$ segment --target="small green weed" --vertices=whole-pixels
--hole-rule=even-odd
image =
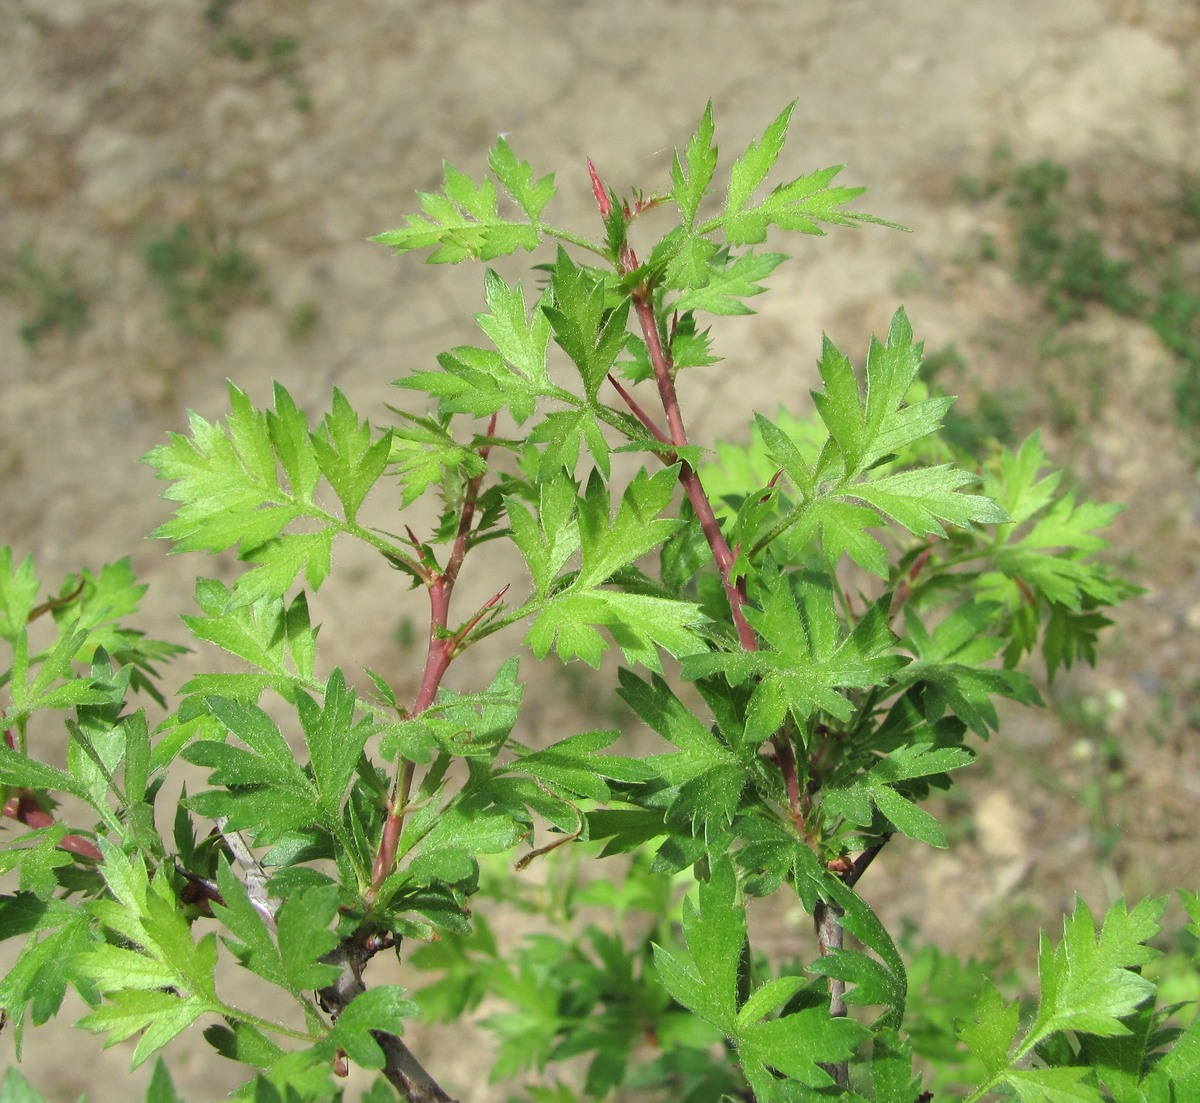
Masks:
[[[983,455],[995,444],[1012,444],[1016,439],[1015,421],[1019,415],[1023,400],[1016,392],[988,390],[979,391],[973,396],[974,406],[952,406],[944,417],[943,436],[957,449],[971,456]],[[967,360],[954,344],[928,353],[925,363],[927,381],[941,393],[955,393],[969,377]]]
[[[1163,281],[1148,320],[1166,347],[1173,353],[1181,367],[1174,387],[1175,405],[1181,419],[1187,425],[1200,425],[1200,281],[1194,279],[1189,282],[1177,272],[1172,272]]]
[[[215,0],[205,9],[205,18],[214,32],[212,47],[213,53],[228,55],[245,64],[261,63],[264,77],[281,79],[293,92],[293,104],[298,110],[306,112],[312,109],[311,91],[299,72],[297,64],[300,40],[291,35],[275,35],[233,26],[230,14],[237,0]]]
[[[1180,423],[1189,427],[1200,425],[1200,274],[1181,263],[1185,246],[1200,237],[1200,180],[1181,174],[1166,233],[1150,235],[1129,228],[1154,222],[1148,207],[1144,215],[1123,216],[1119,226],[1097,195],[1080,202],[1072,194],[1070,174],[1065,166],[1046,159],[1006,169],[1005,158],[993,158],[983,179],[962,184],[958,194],[979,199],[1003,192],[1011,217],[1014,255],[1010,257],[1017,279],[1039,291],[1058,325],[1077,320],[1093,305],[1144,321],[1153,328],[1176,362],[1175,404]],[[1003,252],[991,236],[981,243],[980,258],[988,261],[1003,259]],[[1108,242],[1122,235],[1129,260],[1110,253]]]
[[[188,222],[179,222],[172,228],[146,241],[143,253],[148,272],[167,298],[166,316],[187,336],[219,346],[224,338],[223,323],[237,307],[247,302],[264,301],[267,297],[257,265],[250,256],[234,243],[221,244],[212,229],[199,229]]]
[[[1081,317],[1088,303],[1099,303],[1122,314],[1134,315],[1141,309],[1146,297],[1131,284],[1133,264],[1109,256],[1097,231],[1076,227],[1066,213],[1077,209],[1064,201],[1070,179],[1065,167],[1044,160],[1016,169],[1008,202],[1015,221],[1018,279],[1031,286],[1041,286],[1048,306],[1061,323]]]
[[[20,337],[27,346],[34,347],[44,335],[57,331],[74,337],[88,325],[88,307],[77,282],[71,262],[51,263],[40,258],[31,244],[25,244],[12,260],[12,273],[6,282],[10,290],[25,304],[31,315],[19,328]]]
[[[285,323],[288,339],[295,343],[301,343],[310,339],[321,322],[321,312],[319,306],[310,300],[305,300],[298,303],[287,312]]]

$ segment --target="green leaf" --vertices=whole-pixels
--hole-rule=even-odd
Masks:
[[[1154,994],[1154,984],[1134,970],[1159,955],[1143,943],[1160,931],[1163,899],[1145,899],[1128,912],[1122,899],[1110,908],[1098,933],[1088,907],[1079,900],[1074,913],[1065,920],[1063,939],[1054,949],[1043,936],[1039,959],[1040,998],[1037,1016],[1021,1049],[1027,1050],[1052,1034],[1066,1030],[1102,1036],[1119,1036],[1130,1032],[1121,1020]]]
[[[867,530],[878,525],[878,515],[872,510],[852,503],[819,497],[806,511],[792,538],[797,543],[804,541],[813,530],[819,531],[822,545],[830,562],[839,562],[843,554],[847,554],[856,565],[880,578],[888,578],[889,566],[885,546]]]
[[[177,979],[175,970],[169,964],[141,952],[125,949],[109,944],[105,944],[95,948],[80,963],[81,971],[93,980],[102,991],[113,991],[122,989],[147,990],[157,990],[171,987]]]
[[[902,833],[939,848],[947,846],[944,835],[934,818],[892,787],[903,780],[939,774],[969,764],[975,756],[965,748],[935,748],[931,745],[911,745],[898,748],[879,761],[852,784],[844,787],[828,787],[823,790],[822,806],[830,813],[843,816],[855,825],[866,826],[872,821],[868,805],[873,804]]]
[[[475,855],[500,853],[513,847],[530,829],[524,810],[497,808],[493,799],[496,793],[486,787],[462,792],[436,814],[436,822],[415,829],[410,819],[400,844],[401,855],[409,852],[419,841],[420,847],[408,867],[413,876],[425,884],[439,880],[453,882],[470,879],[477,873]]]
[[[676,519],[659,516],[671,504],[678,478],[678,466],[671,466],[648,476],[644,469],[638,471],[626,488],[615,515],[611,517],[607,486],[597,473],[593,472],[578,511],[579,532],[582,551],[582,565],[574,586],[592,588],[607,582],[620,568],[632,563],[664,542],[681,523]]]
[[[694,679],[723,670],[734,685],[755,678],[750,709],[760,708],[768,701],[783,702],[801,725],[819,709],[844,722],[850,718],[853,707],[840,690],[878,684],[904,666],[905,659],[895,653],[895,639],[887,624],[887,598],[870,607],[847,637],[841,637],[841,623],[835,607],[830,580],[796,577],[794,593],[785,576],[763,574],[762,610],[746,609],[746,616],[767,646],[758,652],[710,652],[685,657],[681,665],[685,678]],[[756,732],[764,739],[771,733],[765,723]],[[772,705],[767,712],[774,717],[779,709]]]
[[[655,963],[664,986],[673,998],[689,1010],[731,1037],[738,1033],[739,971],[746,940],[745,910],[737,899],[733,867],[727,859],[712,862],[709,880],[698,886],[699,908],[689,898],[684,905],[683,928],[688,950],[687,956],[672,953],[657,944],[653,946]]]
[[[145,1103],[184,1103],[183,1099],[178,1095],[165,1064],[160,1058],[155,1065],[147,1091]]]
[[[354,724],[355,694],[347,687],[340,669],[334,669],[325,688],[322,708],[304,693],[297,697],[297,709],[308,747],[311,766],[320,804],[330,826],[335,828],[339,824],[342,799],[358,764],[364,746],[373,729],[368,718]]]
[[[283,595],[302,573],[312,589],[317,590],[330,573],[333,540],[336,533],[331,526],[317,532],[285,534],[266,541],[241,556],[244,560],[256,564],[257,568],[240,578],[235,587],[239,601],[253,602],[263,598],[274,598]]]
[[[204,616],[186,616],[182,618],[193,636],[215,644],[234,655],[267,672],[286,675],[287,671],[284,647],[283,612],[283,599],[262,599],[248,605],[236,605],[230,591],[219,580],[197,579],[194,600]]]
[[[510,385],[525,389],[533,397],[558,393],[547,377],[546,362],[550,330],[549,322],[542,308],[552,300],[546,293],[529,315],[521,284],[509,286],[490,268],[485,274],[485,297],[490,313],[476,315],[475,320],[511,369]],[[526,408],[524,404],[509,400],[518,424],[523,422]]]
[[[360,424],[356,413],[341,391],[335,387],[333,391],[333,407],[311,438],[318,466],[338,496],[347,522],[354,523],[361,505],[369,491],[382,474],[388,462],[391,448],[391,431],[385,431],[375,439],[367,423]]]
[[[653,776],[652,766],[622,755],[602,755],[595,753],[612,744],[620,735],[618,731],[595,731],[570,736],[544,749],[523,755],[503,772],[524,774],[538,779],[548,785],[571,794],[601,802],[609,799],[610,793],[605,778],[626,782],[644,781]]]
[[[1007,1083],[1016,1089],[1017,1096],[1025,1103],[1105,1103],[1105,1098],[1098,1089],[1081,1081],[1090,1074],[1087,1068],[1058,1067],[1060,1068],[1047,1068],[1013,1069],[1006,1076]]]
[[[226,431],[194,414],[190,415],[191,438],[170,433],[169,444],[155,447],[145,458],[161,478],[173,482],[163,496],[178,503],[174,519],[157,528],[152,535],[174,541],[176,551],[219,551],[237,545],[249,550],[278,535],[301,511],[296,502],[279,489],[266,417],[253,410],[245,393],[230,383],[229,391],[231,408]]]
[[[420,1014],[418,1006],[410,1000],[403,998],[404,989],[394,986],[378,986],[358,994],[341,1012],[329,1037],[351,1060],[365,1068],[379,1069],[384,1066],[384,1053],[370,1032],[377,1031],[393,1035],[403,1034],[403,1020]]]
[[[652,670],[660,670],[659,647],[676,657],[692,654],[704,646],[698,629],[705,619],[699,607],[693,603],[611,590],[584,591],[569,589],[551,599],[542,607],[526,638],[533,653],[540,659],[553,647],[565,662],[578,657],[596,669],[607,646],[595,626],[608,628],[628,662],[642,665]]]
[[[810,883],[810,891],[821,895],[836,908],[838,924],[877,956],[878,960],[858,951],[845,949],[827,954],[808,966],[808,972],[836,977],[854,985],[846,994],[847,1004],[883,1004],[887,1009],[879,1024],[891,1029],[898,1029],[904,1018],[908,988],[907,977],[903,961],[890,935],[873,910],[849,887],[815,863],[806,863],[803,867],[797,866],[799,876]]]
[[[831,1085],[833,1080],[819,1067],[848,1059],[868,1032],[848,1019],[831,1019],[827,1008],[811,1007],[777,1018],[762,1017],[796,984],[792,978],[771,982],[743,1003],[740,996],[742,963],[746,949],[745,911],[737,896],[733,869],[728,859],[712,860],[709,880],[699,885],[699,909],[685,900],[683,925],[688,954],[671,953],[657,944],[652,948],[660,980],[672,997],[694,1014],[721,1030],[734,1043],[744,1073],[759,1099],[773,1098],[774,1070],[813,1087]]]
[[[501,138],[491,157],[491,167],[505,187],[532,221],[524,222],[507,219],[498,214],[496,187],[487,179],[478,184],[448,164],[444,164],[444,183],[442,194],[417,192],[423,214],[406,216],[402,227],[373,236],[371,240],[388,246],[400,253],[420,249],[433,248],[427,263],[457,263],[467,258],[487,260],[513,253],[519,249],[534,250],[540,239],[540,228],[536,223],[542,207],[553,194],[552,178],[546,177],[533,185],[527,164],[517,161]]]
[[[971,1052],[983,1065],[988,1074],[994,1078],[1008,1068],[1010,1055],[1019,1025],[1019,1007],[1014,1003],[1007,1006],[993,984],[987,981],[975,1007],[973,1021],[960,1027],[958,1035]]]
[[[737,1049],[744,1073],[759,1099],[768,1099],[777,1082],[776,1071],[802,1084],[827,1087],[834,1082],[823,1067],[848,1061],[869,1032],[848,1018],[831,1018],[824,1006],[798,1011],[780,1018],[758,1022],[745,1028],[737,1038]]]
[[[338,945],[338,935],[328,928],[337,915],[338,889],[334,884],[318,884],[297,889],[289,893],[277,912],[277,940],[283,985],[291,992],[318,989],[333,982],[339,972],[337,967],[320,960]]]
[[[946,465],[899,472],[855,485],[855,495],[900,524],[914,535],[946,535],[941,521],[965,528],[975,524],[1004,524],[1009,519],[992,500],[984,496],[956,493],[963,487],[978,481],[973,475]]]
[[[441,420],[407,415],[397,410],[407,423],[407,427],[393,431],[390,463],[395,465],[404,485],[400,506],[406,507],[422,496],[430,486],[443,480],[459,480],[472,477],[486,470],[486,464],[475,451],[457,442],[449,433],[444,414]],[[455,389],[469,390],[472,385],[442,371],[441,373],[423,373],[437,384],[450,380]],[[422,373],[416,373],[411,379],[424,378]],[[397,385],[409,385],[405,380]],[[430,393],[442,393],[435,388]]]
[[[914,661],[898,674],[897,683],[922,687],[921,704],[926,721],[935,723],[948,713],[957,717],[985,740],[998,726],[998,715],[991,697],[1002,696],[1027,704],[1038,704],[1040,698],[1025,675],[1017,671],[992,669],[986,666],[1004,642],[992,634],[996,627],[998,606],[994,603],[967,601],[953,609],[929,634],[917,615],[909,608],[905,609],[906,642],[914,652]]]
[[[169,443],[153,449],[143,458],[161,478],[172,483],[163,496],[178,503],[173,519],[158,527],[152,535],[174,541],[173,551],[220,551],[237,546],[239,559],[260,565],[235,583],[235,601],[247,604],[262,596],[281,597],[300,573],[316,589],[328,574],[331,542],[338,528],[335,518],[313,503],[314,465],[325,468],[351,522],[368,484],[376,479],[387,457],[386,447],[365,445],[354,414],[341,394],[335,393],[334,410],[324,422],[324,434],[302,439],[303,418],[285,390],[277,384],[275,394],[279,408],[272,414],[254,409],[244,392],[230,383],[230,412],[223,427],[190,414],[191,437],[170,433]],[[287,534],[288,526],[304,517],[316,530]]]
[[[711,99],[698,126],[689,140],[682,161],[677,150],[674,156],[671,174],[673,188],[672,197],[679,208],[688,227],[693,226],[698,209],[712,180],[717,161],[717,149],[713,143],[714,131],[712,104]]]
[[[871,338],[865,370],[866,382],[865,394],[860,393],[859,384],[849,360],[826,338],[819,367],[825,389],[813,396],[820,414],[840,452],[844,476],[853,479],[888,454],[937,429],[946,407],[945,400],[931,399],[908,407],[904,403],[921,361],[922,345],[916,344],[906,315],[902,308],[893,315],[886,344]]]
[[[233,873],[225,860],[218,863],[216,878],[223,902],[213,902],[212,910],[232,937],[223,939],[243,966],[269,982],[289,990],[297,996],[301,990],[290,988],[289,972],[282,964],[279,952],[261,914],[252,904],[242,883]]]
[[[765,179],[777,160],[782,150],[791,116],[796,105],[794,100],[770,124],[759,141],[752,141],[743,155],[737,159],[731,170],[726,205],[726,220],[731,215],[744,211],[750,198]]]
[[[275,1064],[283,1055],[283,1051],[260,1031],[249,1025],[235,1021],[231,1027],[213,1025],[205,1029],[203,1035],[206,1042],[223,1057],[258,1068],[266,1068]]]
[[[412,757],[417,747],[435,747],[448,754],[473,759],[493,760],[503,747],[515,724],[523,696],[523,686],[517,681],[518,661],[514,656],[502,664],[488,688],[480,692],[460,694],[441,687],[434,702],[418,716],[408,718],[387,728],[380,749],[387,759],[401,755]]]
[[[216,756],[218,771],[210,778],[215,784],[238,785],[269,783],[311,794],[312,787],[297,763],[289,746],[270,717],[255,705],[219,698],[211,698],[206,701],[209,712],[246,746],[246,752],[225,744],[207,743],[196,746],[206,752],[202,757],[211,761],[207,752],[220,748],[222,753]]]
[[[648,684],[623,668],[619,673],[619,694],[644,722],[678,749],[678,753],[653,756],[649,761],[671,787],[678,790],[669,806],[669,816],[687,819],[693,826],[702,825],[706,834],[725,827],[732,822],[742,793],[751,776],[747,765],[683,704],[659,675],[655,674]]]
[[[533,223],[537,224],[546,205],[556,194],[553,174],[549,174],[534,182],[530,165],[516,157],[505,139],[501,136],[487,158],[491,170],[503,187]]]
[[[46,1103],[44,1097],[34,1089],[22,1075],[14,1068],[10,1066],[5,1072],[3,1081],[0,1085],[0,1103]]]
[[[797,976],[782,976],[767,982],[751,993],[749,997],[739,1009],[737,1017],[739,1029],[744,1029],[767,1016],[796,995],[807,983],[805,978]]]
[[[182,998],[169,992],[124,990],[112,994],[105,1006],[81,1018],[75,1025],[96,1033],[106,1033],[105,1049],[139,1033],[140,1037],[132,1057],[131,1068],[136,1068],[204,1014],[218,1011],[219,1007],[197,997]]]
[[[873,1038],[870,1070],[875,1103],[922,1103],[921,1078],[913,1073],[913,1046],[906,1038],[903,1042],[895,1031],[879,1031]]]
[[[948,466],[897,468],[897,453],[938,429],[950,403],[942,398],[907,401],[921,360],[921,345],[913,343],[910,323],[901,309],[893,317],[886,345],[872,339],[865,369],[866,387],[861,388],[851,362],[826,339],[819,367],[825,388],[812,396],[829,436],[822,444],[758,419],[767,457],[786,473],[800,499],[786,506],[778,520],[769,516],[766,531],[746,534],[756,552],[791,530],[785,558],[798,556],[818,532],[833,563],[846,551],[860,567],[886,578],[889,564],[883,546],[867,531],[872,525],[867,509],[920,535],[945,535],[945,523],[960,527],[1007,522],[1009,516],[988,496],[961,493],[962,488],[978,481],[978,477]]]
[[[41,1025],[59,1012],[68,984],[73,985],[86,1001],[93,1003],[98,999],[94,985],[76,966],[95,945],[96,937],[89,916],[81,909],[54,898],[37,902],[32,896],[20,894],[15,897],[0,898],[6,904],[2,913],[8,938],[19,932],[8,924],[30,933],[0,984],[0,1007],[7,1016],[17,1058],[21,1057],[27,1006],[32,1024]]]
[[[0,784],[24,788],[47,790],[69,793],[85,800],[89,799],[86,790],[72,775],[22,754],[8,746],[4,741],[0,740]]]
[[[540,485],[540,507],[537,521],[517,497],[509,497],[505,499],[513,540],[525,559],[539,597],[550,597],[554,580],[581,546],[576,516],[577,502],[574,485],[564,472],[558,471],[556,476]]]
[[[634,560],[655,547],[680,522],[656,516],[672,499],[675,477],[673,469],[665,469],[650,478],[640,472],[627,488],[615,516],[610,518],[607,490],[599,476],[593,475],[582,503],[575,495],[574,482],[561,472],[540,487],[540,525],[517,499],[506,499],[513,539],[525,557],[538,592],[539,608],[526,639],[538,659],[554,648],[565,661],[577,657],[596,667],[607,646],[595,626],[607,626],[628,661],[659,669],[658,647],[678,656],[704,646],[695,630],[703,618],[697,605],[660,596],[597,588]],[[563,587],[555,589],[556,576],[582,544],[584,548],[582,568]]]
[[[539,483],[551,478],[561,469],[573,476],[580,457],[581,445],[586,445],[601,476],[607,478],[610,472],[609,446],[602,433],[593,408],[586,407],[572,410],[550,412],[532,429],[527,438],[530,443],[548,445],[541,452],[537,476]]]
[[[665,236],[654,249],[646,266],[651,271],[662,270],[664,284],[667,288],[682,291],[702,287],[712,278],[714,258],[718,255],[718,247],[708,237],[696,232],[677,227]]]
[[[250,830],[261,844],[271,843],[292,830],[324,820],[319,792],[296,761],[291,749],[269,717],[252,703],[214,696],[205,702],[210,713],[246,746],[242,747],[210,740],[193,743],[182,754],[187,761],[210,768],[210,783],[219,786],[188,798],[187,807],[210,818],[225,817],[231,830]]]
[[[553,305],[546,304],[543,309],[551,324],[556,342],[576,365],[584,382],[585,394],[589,403],[596,403],[599,388],[624,347],[627,335],[626,327],[631,300],[624,295],[615,306],[609,303],[606,283],[587,269],[575,266],[561,247],[550,275]]]
[[[39,583],[34,571],[33,558],[29,555],[14,569],[11,547],[3,546],[0,550],[0,637],[13,644],[25,631],[27,623],[36,603]]]
[[[1029,1071],[1018,1064],[1037,1047],[1044,1047],[1054,1035],[1066,1032],[1103,1039],[1126,1038],[1133,1034],[1127,1020],[1154,994],[1154,985],[1137,971],[1158,954],[1145,944],[1160,933],[1165,899],[1143,899],[1130,911],[1121,899],[1110,908],[1098,932],[1088,907],[1078,900],[1074,913],[1065,920],[1063,939],[1056,948],[1043,935],[1039,958],[1040,997],[1036,1017],[1023,1038],[1016,1044],[1019,1015],[1017,1004],[1007,1005],[989,982],[976,1005],[974,1021],[960,1028],[959,1037],[983,1064],[989,1077],[967,1099],[974,1103],[1002,1082],[1011,1085],[1022,1099],[1097,1103],[1101,1098],[1090,1085],[1080,1085],[1071,1073],[1086,1073],[1086,1067]]]
[[[91,910],[106,925],[130,938],[138,947],[135,951],[108,944],[99,946],[78,965],[106,993],[126,989],[149,990],[168,987],[199,997],[207,1006],[216,1000],[214,985],[216,958],[215,936],[208,934],[197,943],[167,877],[148,878],[141,860],[132,862],[103,838],[98,841],[105,858],[101,870],[120,907],[105,899],[92,902]]]
[[[266,418],[272,446],[288,481],[288,486],[294,498],[307,505],[313,504],[313,494],[321,475],[306,416],[296,405],[290,393],[276,381],[273,385],[274,410],[266,410]]]
[[[1016,525],[1002,533],[992,559],[996,569],[981,578],[980,592],[1001,601],[1011,614],[1010,642],[1005,655],[1007,665],[1014,665],[1025,652],[1034,650],[1040,633],[1048,677],[1079,659],[1095,663],[1098,632],[1110,622],[1099,610],[1140,592],[1106,566],[1092,561],[1108,544],[1096,531],[1110,524],[1118,507],[1090,502],[1077,503],[1073,493],[1054,496],[1061,473],[1040,474],[1047,462],[1036,435],[1025,442],[1017,453],[1002,454],[997,471],[987,474],[984,490],[1013,508]]]
[[[314,677],[315,653],[315,644],[318,629],[312,627],[309,616],[306,594],[302,591],[296,595],[284,616],[284,632],[289,656],[298,677],[310,683]]]
[[[702,310],[717,315],[749,315],[754,311],[741,300],[761,294],[766,289],[759,283],[787,258],[785,254],[773,253],[758,254],[749,250],[732,260],[723,252],[708,260],[706,277],[703,283],[693,277],[686,286],[692,289],[685,290],[672,305],[675,310]]]

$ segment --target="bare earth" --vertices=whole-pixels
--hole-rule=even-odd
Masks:
[[[151,473],[135,461],[194,410],[212,420],[225,411],[227,377],[265,404],[276,378],[312,413],[325,409],[335,384],[371,419],[386,420],[390,381],[472,336],[470,314],[482,306],[481,272],[400,261],[366,240],[415,208],[414,190],[437,187],[443,159],[476,174],[498,133],[561,187],[556,220],[583,228],[593,214],[583,159],[589,155],[614,187],[663,187],[672,146],[683,143],[711,97],[723,151],[742,149],[790,99],[798,102],[781,171],[796,173],[845,162],[847,182],[869,186],[862,208],[912,228],[912,235],[867,228],[794,243],[756,318],[717,322],[724,364],[687,382],[683,397],[694,440],[741,434],[752,404],[808,411],[821,330],[858,357],[902,301],[931,350],[955,343],[969,365],[962,401],[992,386],[1021,393],[1021,428],[1045,424],[1045,443],[1090,495],[1125,503],[1114,543],[1147,593],[1121,611],[1097,672],[1077,672],[1054,685],[1055,711],[1015,719],[976,775],[977,823],[941,855],[897,846],[861,886],[889,922],[907,915],[929,936],[959,950],[1018,945],[1027,953],[1039,921],[1053,928],[1077,889],[1094,904],[1198,881],[1195,809],[1200,801],[1200,497],[1191,442],[1173,420],[1167,355],[1149,328],[1099,311],[1065,335],[1101,352],[1098,370],[1036,352],[1051,323],[1035,298],[1000,266],[975,263],[982,236],[1006,232],[1002,201],[964,199],[954,180],[985,171],[990,151],[1003,144],[1021,162],[1049,156],[1130,211],[1200,165],[1200,5],[1194,0],[932,0],[903,5],[854,0],[435,0],[209,4],[146,0],[0,0],[0,541],[34,554],[44,581],[129,554],[150,591],[141,625],[153,635],[180,641],[195,575],[227,566],[180,557],[143,538],[167,516]],[[144,243],[182,221],[240,245],[260,268],[261,284],[225,320],[221,348],[181,332],[143,261]],[[375,667],[403,686],[417,678],[392,638],[408,609],[384,564],[349,553],[345,575],[317,600],[326,666]],[[51,1100],[129,1100],[149,1070],[126,1075],[129,1050],[52,1028],[30,1033],[22,1069]],[[72,263],[92,324],[76,337],[50,332],[31,350],[17,335],[32,310],[15,262],[25,244],[49,264]],[[420,1054],[466,1102],[499,1098],[451,1031],[417,1032]],[[186,1099],[219,1098],[234,1081],[218,1059],[179,1043],[167,1055]],[[1109,778],[1097,762],[1100,733],[1119,745],[1124,764],[1100,806],[1082,798]],[[528,739],[583,723],[552,705],[530,711]],[[805,936],[797,918],[778,911],[759,917],[781,942]],[[503,565],[472,583],[482,595],[506,581]],[[1096,841],[1105,827],[1118,830],[1111,854]]]

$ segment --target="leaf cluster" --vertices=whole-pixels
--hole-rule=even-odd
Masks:
[[[401,1038],[412,1017],[459,1019],[488,1001],[502,1079],[586,1056],[585,1097],[650,1088],[696,1103],[714,1100],[916,1102],[924,1097],[905,1025],[911,986],[903,957],[858,882],[896,833],[941,848],[947,836],[925,805],[999,730],[997,700],[1041,701],[1022,658],[1039,649],[1047,676],[1095,654],[1106,611],[1134,590],[1102,561],[1112,509],[1065,493],[1037,439],[987,458],[953,454],[938,438],[950,404],[919,380],[923,352],[902,309],[858,365],[826,339],[810,418],[756,414],[749,443],[705,450],[687,440],[680,373],[720,364],[701,317],[743,314],[785,256],[758,250],[771,234],[882,221],[848,208],[862,190],[837,184],[835,167],[767,186],[782,157],[790,106],[719,177],[711,104],[671,169],[669,191],[621,198],[591,171],[604,234],[592,242],[546,219],[556,189],[499,140],[480,182],[447,165],[442,188],[379,241],[400,253],[428,249],[430,262],[484,261],[554,243],[537,296],[487,270],[478,345],[459,345],[397,382],[429,404],[372,426],[339,390],[315,426],[278,383],[269,409],[232,384],[224,420],[197,417],[148,455],[174,513],[155,533],[177,552],[237,553],[232,579],[199,578],[187,631],[232,656],[238,669],[198,672],[169,700],[155,687],[156,663],[178,650],[126,627],[141,595],[127,562],[80,574],[42,604],[33,566],[0,553],[0,637],[10,650],[0,763],[6,815],[21,828],[1,859],[17,888],[0,899],[0,932],[24,942],[0,990],[15,1035],[57,1013],[70,986],[90,1008],[79,1024],[147,1060],[197,1022],[214,1051],[251,1068],[240,1099],[319,1101],[340,1097],[331,1074],[348,1061],[381,1074],[364,1099],[448,1100]],[[1016,1007],[985,986],[948,1043],[980,1082],[972,1101],[1000,1088],[1031,1100],[1171,1100],[1195,1080],[1193,1030],[1174,1039],[1141,969],[1160,926],[1157,903],[1113,907],[1099,928],[1082,905],[1040,957],[1041,1003],[1024,1031]],[[338,537],[361,542],[429,604],[423,663],[359,671],[323,665],[315,615]],[[616,695],[648,750],[623,754],[618,729],[540,735],[514,653],[488,673],[460,659],[483,638],[520,624],[531,656],[598,668],[619,654]],[[480,903],[520,902],[519,875],[489,860],[522,849],[516,871],[566,845],[597,860],[631,854],[629,876],[559,893],[572,919],[590,901],[615,920],[543,932],[504,952]],[[774,961],[750,946],[747,898],[785,892],[815,922],[817,948],[795,960]],[[231,1005],[217,981],[226,958],[272,992],[270,1015]],[[374,956],[395,948],[404,974],[438,974],[415,992],[363,979]],[[65,768],[32,734],[37,719],[58,712],[68,737]],[[653,206],[671,208],[675,224],[645,245],[638,217]],[[472,571],[494,595],[463,614],[453,602]],[[565,1103],[578,1095],[558,1080],[530,1086],[528,1098]],[[155,727],[129,702],[143,690],[168,713]],[[204,772],[204,783],[170,789],[179,760]],[[176,1098],[159,1064],[148,1099]],[[175,814],[166,832],[155,801],[167,791]],[[2,1091],[21,1099],[33,1089],[11,1077]]]

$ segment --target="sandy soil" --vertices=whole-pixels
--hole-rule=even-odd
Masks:
[[[151,473],[135,461],[194,410],[211,419],[224,412],[226,377],[265,403],[277,378],[310,410],[322,410],[335,383],[371,418],[386,419],[387,383],[471,335],[470,313],[482,305],[480,272],[399,261],[365,240],[414,209],[413,190],[437,186],[442,159],[475,173],[498,132],[560,186],[559,221],[583,227],[592,212],[583,159],[589,155],[616,187],[662,185],[670,158],[712,97],[722,148],[737,150],[790,100],[798,100],[783,169],[801,172],[844,161],[847,180],[871,188],[863,208],[913,228],[913,235],[866,229],[795,243],[757,317],[718,325],[724,369],[690,382],[684,397],[695,439],[740,432],[747,400],[806,408],[822,329],[847,349],[861,350],[902,300],[931,349],[954,342],[970,364],[963,401],[989,385],[1021,390],[1024,427],[1049,418],[1064,397],[1081,415],[1049,424],[1047,444],[1092,494],[1126,503],[1116,544],[1148,592],[1121,613],[1098,671],[1062,680],[1056,713],[1019,718],[975,783],[982,801],[975,828],[934,859],[898,848],[862,888],[892,921],[906,915],[949,946],[1000,945],[1054,918],[1077,887],[1096,903],[1196,880],[1200,654],[1200,496],[1190,446],[1171,416],[1167,355],[1143,325],[1096,314],[1074,334],[1104,348],[1101,383],[1036,353],[1049,320],[1002,267],[967,263],[983,235],[1005,232],[1000,201],[963,199],[954,180],[982,172],[998,144],[1021,160],[1053,156],[1120,204],[1200,166],[1200,8],[1194,0],[929,0],[904,6],[857,0],[434,0],[208,4],[148,0],[0,0],[0,263],[9,278],[0,300],[0,540],[35,555],[44,579],[128,554],[151,589],[142,626],[177,640],[195,575],[222,565],[175,557],[143,537],[167,515]],[[262,272],[259,287],[228,315],[220,348],[181,333],[142,258],[146,243],[184,221],[244,250]],[[410,676],[391,639],[404,609],[380,617],[380,587],[396,580],[369,560],[346,556],[344,576],[319,603],[325,662]],[[129,1098],[126,1046],[100,1054],[90,1039],[47,1030],[28,1041],[24,1070],[53,1100]],[[77,337],[50,332],[31,349],[17,337],[32,308],[16,263],[22,245],[47,264],[72,264],[91,322]],[[170,1059],[187,1099],[216,1098],[230,1082],[205,1054],[179,1046]],[[1124,763],[1102,808],[1082,799],[1102,772],[1089,750],[1101,728],[1120,744]],[[431,1066],[454,1065],[462,1044],[447,1031],[418,1036]],[[468,1067],[445,1076],[464,1100],[496,1099]],[[528,721],[546,729],[571,722],[549,707]],[[1032,784],[1024,762],[1044,763],[1052,784]],[[1099,852],[1097,829],[1118,828],[1113,853]]]

